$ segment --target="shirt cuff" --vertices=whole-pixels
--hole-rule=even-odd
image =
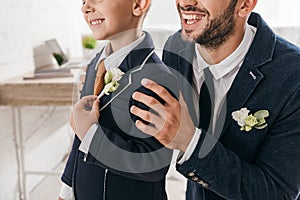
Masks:
[[[184,155],[180,156],[181,155],[180,153],[178,159],[177,163],[179,164],[183,164],[186,160],[188,160],[194,151],[196,147],[198,142],[201,135],[201,129],[196,128],[194,135],[186,150],[183,154]]]
[[[72,188],[64,183],[62,183],[61,189],[59,195],[59,197],[65,200],[73,200],[74,198]]]
[[[79,150],[84,153],[87,154],[89,150],[90,145],[97,129],[98,128],[98,124],[93,124],[89,129],[87,133],[83,139],[79,147]]]

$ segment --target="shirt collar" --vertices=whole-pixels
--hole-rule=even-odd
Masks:
[[[200,54],[198,50],[199,43],[195,46],[196,50],[197,63],[199,67],[198,70],[202,71],[204,68],[209,67],[211,72],[216,80],[217,80],[223,77],[231,71],[237,67],[240,67],[249,49],[254,38],[256,32],[256,28],[247,24],[245,29],[245,33],[242,41],[236,50],[225,59],[219,63],[214,65],[210,65],[207,63],[205,61]]]
[[[143,41],[145,37],[145,33],[143,33],[141,37],[129,44],[114,52],[112,52],[111,45],[109,41],[105,46],[101,55],[95,67],[95,70],[97,70],[98,65],[101,60],[105,59],[104,63],[105,65],[106,70],[119,67],[119,66],[131,50],[135,48],[137,46]]]

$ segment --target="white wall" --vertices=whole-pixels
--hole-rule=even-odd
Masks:
[[[147,17],[144,23],[144,27],[149,28],[160,28],[165,29],[176,30],[180,28],[180,24],[175,3],[175,0],[152,0],[152,4]]]
[[[13,0],[7,1],[1,0],[0,15],[0,80],[2,80],[28,71],[34,69],[33,48],[44,43],[44,40],[56,38],[65,51],[69,48],[69,53],[77,56],[81,53],[80,44],[80,32],[78,24],[82,23],[79,13],[81,4],[80,0],[75,1],[71,0]]]
[[[270,26],[275,27],[281,27],[300,26],[300,11],[299,13],[300,7],[300,1],[298,0],[258,0],[257,7],[256,5],[255,11],[261,14],[265,20]]]

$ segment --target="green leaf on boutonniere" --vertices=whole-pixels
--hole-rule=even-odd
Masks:
[[[259,119],[262,118],[268,117],[269,116],[269,112],[266,110],[260,110],[256,112],[255,112],[253,116]]]

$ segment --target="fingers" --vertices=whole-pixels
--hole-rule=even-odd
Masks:
[[[100,107],[100,101],[96,96],[96,98],[93,104],[92,109],[92,111],[95,113],[97,120],[100,116],[100,111],[99,113]]]
[[[78,103],[79,108],[90,108],[92,107],[94,103],[97,98],[98,97],[94,95],[90,95],[88,96],[82,97],[76,104]]]
[[[160,85],[149,79],[144,78],[143,80],[142,78],[141,84],[148,89],[152,91],[162,98],[166,104],[173,104],[175,100],[176,101],[177,101],[168,91],[167,89]]]
[[[91,95],[90,96],[86,96],[79,100],[75,105],[70,119],[70,123],[72,128],[75,132],[78,137],[82,140],[85,136],[87,132],[91,125],[98,122],[99,112],[99,101],[97,100],[97,96]]]
[[[85,74],[81,74],[79,77],[79,81],[82,85],[83,84],[85,83],[85,79],[86,75]]]
[[[81,94],[81,92],[83,88],[83,86],[85,82],[86,73],[87,69],[87,66],[84,66],[82,69],[82,71],[79,77],[79,82],[77,84],[78,90]]]
[[[157,128],[153,126],[146,125],[146,124],[139,120],[138,119],[135,123],[136,127],[142,132],[155,137],[155,135],[159,132]]]
[[[153,127],[154,125],[156,129],[159,130],[163,127],[164,121],[165,121],[164,116],[160,115],[159,116],[148,111],[142,109],[136,106],[132,106],[130,112],[131,110],[131,113],[147,122],[151,123]]]
[[[153,110],[157,113],[162,116],[164,115],[164,110],[162,104],[157,100],[153,97],[140,92],[134,92],[132,96],[133,99],[140,102],[144,104]]]

